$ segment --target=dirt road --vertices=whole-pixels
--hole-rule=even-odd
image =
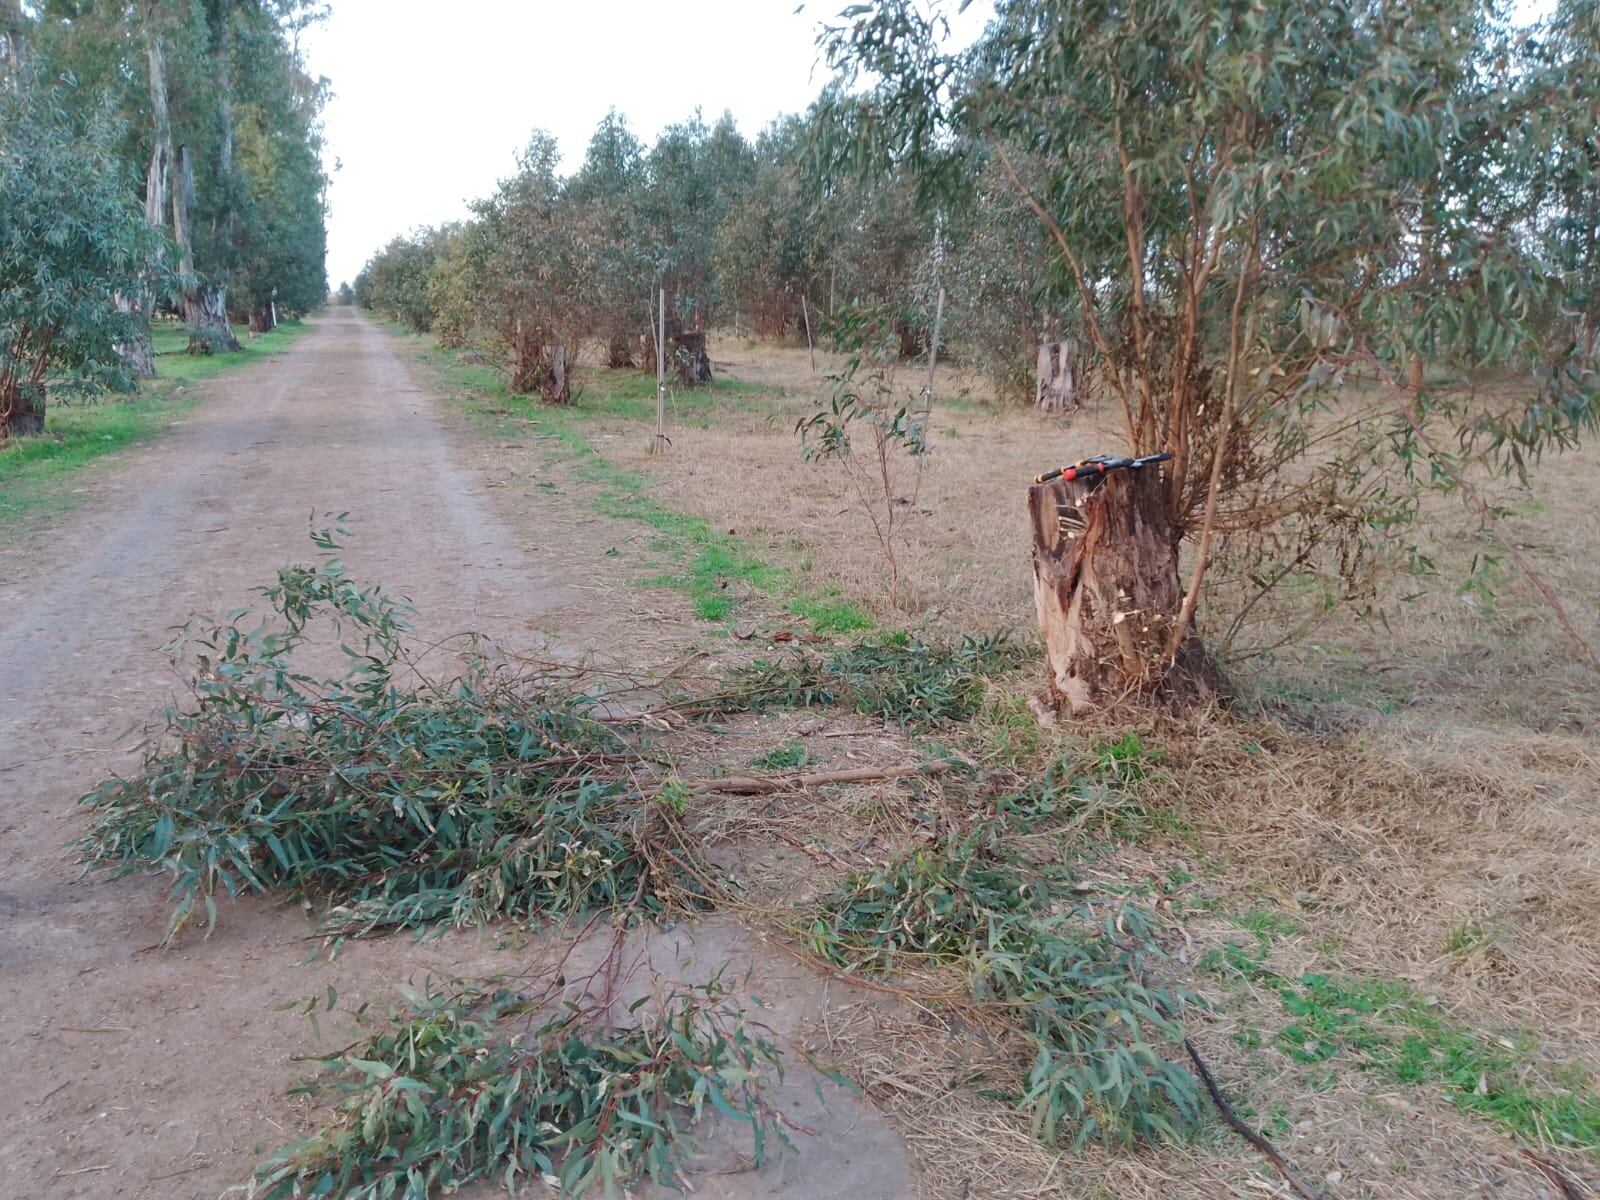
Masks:
[[[284,355],[217,382],[183,425],[103,478],[95,497],[43,539],[0,554],[0,1070],[0,1196],[201,1198],[245,1181],[255,1160],[290,1140],[307,1115],[283,1096],[300,1071],[292,1059],[327,1047],[287,1005],[335,986],[347,1002],[387,998],[394,983],[428,970],[472,974],[537,970],[533,952],[497,949],[494,931],[417,942],[405,937],[358,945],[334,962],[316,958],[304,915],[254,901],[227,906],[214,936],[155,951],[166,913],[160,881],[82,881],[61,848],[81,827],[72,799],[112,770],[126,768],[141,725],[175,689],[159,647],[190,611],[238,606],[284,562],[305,557],[310,512],[349,512],[351,568],[414,599],[424,633],[480,629],[511,645],[529,645],[581,607],[581,595],[561,582],[561,557],[543,535],[534,569],[526,531],[496,510],[451,426],[381,329],[346,308],[324,318]],[[824,1134],[766,1173],[707,1176],[701,1195],[898,1197],[912,1190],[899,1141],[875,1114],[837,1093],[823,1112],[796,1091],[793,1103]],[[753,953],[750,936],[730,925],[708,925],[690,944],[684,930],[653,939],[649,957],[664,972],[692,957],[702,972]],[[781,961],[752,960],[772,995],[806,991]],[[797,999],[771,1017],[779,1031],[807,1017],[812,1001]]]

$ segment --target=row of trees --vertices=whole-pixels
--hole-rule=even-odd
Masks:
[[[956,214],[918,211],[914,178],[891,169],[868,180],[822,173],[810,152],[817,131],[815,115],[780,119],[750,142],[727,115],[709,126],[699,116],[668,128],[647,148],[613,112],[595,130],[580,169],[563,179],[555,141],[537,132],[496,194],[475,204],[469,220],[395,239],[372,258],[355,282],[356,301],[454,345],[483,344],[506,356],[515,389],[565,398],[565,372],[553,370],[557,357],[569,364],[580,347],[597,347],[613,367],[630,363],[650,341],[653,298],[666,290],[669,341],[716,324],[770,338],[800,338],[822,315],[848,303],[887,314],[906,356],[923,352],[941,285],[952,298],[947,322],[964,331],[963,346],[989,368],[1003,390],[1019,396],[1031,386],[1032,357],[1050,305],[1043,242],[1023,207],[991,181],[979,204]]]
[[[257,333],[320,303],[325,295],[324,177],[319,122],[327,84],[308,75],[297,48],[298,35],[323,7],[305,0],[43,0],[0,0],[6,54],[0,60],[0,169],[6,181],[0,231],[0,437],[41,431],[47,387],[86,392],[122,386],[155,372],[149,327],[157,312],[174,312],[188,325],[192,353],[238,350],[233,325],[247,321]]]

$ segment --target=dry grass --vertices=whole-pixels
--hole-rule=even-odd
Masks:
[[[1451,1018],[1488,1036],[1530,1031],[1539,1040],[1528,1070],[1600,1059],[1600,692],[1526,583],[1507,576],[1492,604],[1456,589],[1474,555],[1491,548],[1453,501],[1430,500],[1429,539],[1441,576],[1387,582],[1384,622],[1331,611],[1306,638],[1267,661],[1239,667],[1243,711],[1176,723],[1146,717],[1145,738],[1167,756],[1140,801],[1173,816],[1167,831],[1118,840],[1084,829],[1055,852],[1095,855],[1085,875],[1097,888],[1139,888],[1167,913],[1180,969],[1240,931],[1228,918],[1263,905],[1294,929],[1269,940],[1274,971],[1329,970],[1411,984]],[[982,387],[949,373],[935,409],[934,447],[901,547],[902,611],[887,608],[881,552],[838,471],[801,461],[793,425],[827,394],[802,350],[723,342],[713,347],[719,375],[766,385],[768,394],[722,401],[703,425],[677,430],[670,454],[652,459],[639,429],[601,419],[592,429],[608,460],[652,477],[659,503],[737,532],[812,593],[836,589],[893,624],[926,624],[950,630],[1028,629],[1032,622],[1024,496],[1028,480],[1047,465],[1119,446],[1109,413],[1052,418],[982,406]],[[898,1115],[930,1197],[1283,1195],[1282,1184],[1245,1146],[1217,1128],[1183,1148],[1059,1155],[1034,1144],[1009,1108],[965,1087],[971,1062],[994,1052],[980,1031],[950,1013],[902,1001],[828,1009],[810,1033],[815,1049],[847,1066],[878,1105]],[[1229,990],[1195,976],[1219,1008],[1195,1032],[1228,1088],[1264,1123],[1277,1114],[1283,1150],[1335,1196],[1560,1198],[1553,1184],[1491,1122],[1460,1115],[1440,1092],[1357,1070],[1317,1071],[1248,1045],[1251,1033],[1283,1025],[1277,997],[1252,986]],[[703,815],[757,884],[751,903],[795,913],[843,872],[881,861],[928,834],[929,797],[897,783],[818,796],[732,800]],[[1591,637],[1600,637],[1600,460],[1593,448],[1552,462],[1531,493],[1499,480],[1487,486],[1513,512],[1506,525]],[[910,752],[900,736],[848,718],[790,714],[728,723],[710,740],[679,732],[684,764],[747,761],[798,739],[825,766],[900,761]],[[1115,716],[1093,726],[1043,732],[1018,722],[1026,683],[999,690],[968,746],[1022,771],[1123,729]],[[973,816],[959,790],[935,796],[936,821],[955,826]],[[1596,1180],[1595,1157],[1559,1155],[1569,1175]],[[1176,865],[1195,880],[1171,893],[1166,882]]]

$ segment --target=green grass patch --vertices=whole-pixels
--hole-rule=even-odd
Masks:
[[[798,739],[789,739],[771,750],[751,760],[752,766],[765,770],[796,770],[808,763],[810,758],[803,743]]]
[[[1265,966],[1268,937],[1284,928],[1276,919],[1263,925],[1258,909],[1240,922],[1257,934],[1257,945],[1248,948],[1231,943],[1207,952],[1199,967],[1218,977],[1250,980],[1273,990],[1290,1020],[1271,1037],[1271,1045],[1295,1062],[1311,1068],[1346,1060],[1398,1084],[1438,1086],[1456,1109],[1490,1119],[1520,1138],[1600,1153],[1600,1095],[1581,1067],[1566,1067],[1551,1080],[1541,1079],[1530,1066],[1535,1045],[1531,1034],[1510,1038],[1487,1037],[1448,1018],[1403,982],[1310,972],[1294,977],[1282,976]]]
[[[91,403],[52,404],[46,410],[46,431],[41,437],[16,440],[0,448],[0,542],[34,530],[51,515],[64,511],[74,502],[74,484],[84,481],[87,469],[114,452],[149,441],[186,413],[198,397],[189,388],[214,376],[250,364],[287,345],[307,327],[293,322],[261,337],[249,338],[241,326],[242,352],[193,358],[183,353],[188,338],[181,329],[160,326],[155,333],[158,377],[127,398],[112,397]]]
[[[835,591],[826,596],[798,596],[789,603],[790,613],[809,621],[818,634],[862,632],[876,628],[878,622],[863,608],[854,602],[838,598]]]
[[[809,622],[818,634],[859,632],[876,628],[876,622],[861,606],[832,594],[817,596],[798,593],[792,573],[769,563],[743,539],[715,528],[704,519],[664,508],[650,496],[651,480],[606,458],[591,441],[586,427],[601,419],[638,424],[640,438],[648,440],[655,420],[656,386],[653,376],[624,369],[591,368],[573,406],[549,406],[509,391],[501,374],[488,365],[466,362],[453,352],[430,345],[422,353],[475,414],[491,423],[496,433],[513,439],[527,424],[554,441],[577,478],[595,488],[594,507],[603,515],[639,522],[653,531],[649,547],[672,567],[641,579],[641,585],[676,590],[688,596],[697,619],[726,623],[736,614],[738,593],[743,587],[787,601],[788,612]],[[765,395],[762,386],[735,380],[716,380],[709,388],[671,392],[669,399],[674,424],[706,424],[719,406]]]

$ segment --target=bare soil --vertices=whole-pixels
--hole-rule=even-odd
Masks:
[[[547,938],[508,937],[505,931],[361,942],[328,961],[302,913],[251,900],[225,906],[215,934],[157,950],[166,910],[159,880],[82,881],[62,848],[80,829],[72,799],[112,771],[129,769],[143,722],[178,690],[159,648],[189,612],[243,606],[283,563],[307,558],[310,515],[348,513],[350,568],[413,599],[421,638],[478,629],[512,650],[604,651],[626,664],[640,647],[619,632],[633,623],[625,607],[593,600],[620,584],[603,555],[603,523],[559,495],[505,485],[508,460],[460,438],[383,330],[348,309],[336,310],[280,358],[218,381],[181,428],[97,479],[95,497],[45,533],[13,545],[0,558],[0,1054],[7,1082],[0,1097],[0,1195],[11,1197],[212,1197],[247,1180],[255,1161],[293,1138],[308,1114],[284,1094],[303,1072],[295,1059],[340,1045],[337,1017],[323,1042],[290,1006],[334,986],[345,1004],[389,1001],[395,982],[423,976],[514,976],[546,969]],[[818,1136],[756,1178],[714,1142],[702,1194],[901,1197],[912,1189],[905,1155],[886,1120],[835,1088],[824,1110],[805,1069],[793,1073],[782,1102]],[[629,950],[641,978],[701,982],[733,959],[776,1004],[763,1017],[782,1036],[819,1015],[820,994],[796,985],[794,965],[735,924],[655,933]]]

